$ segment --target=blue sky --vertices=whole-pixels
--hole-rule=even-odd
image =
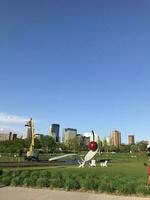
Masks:
[[[150,140],[149,136],[150,130],[150,19],[150,1],[146,0],[81,0],[56,0],[0,0],[0,89],[1,93],[0,97],[0,128],[11,128],[19,130],[25,130],[22,121],[16,122],[9,120],[11,118],[24,119],[32,117],[36,120],[36,128],[37,132],[47,133],[50,123],[60,123],[61,129],[68,127],[77,128],[79,133],[95,130],[102,138],[108,135],[112,130],[116,129],[122,131],[122,138],[123,142],[127,142],[127,135],[131,133],[135,135],[136,142],[143,139]]]

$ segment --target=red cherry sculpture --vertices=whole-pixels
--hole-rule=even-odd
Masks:
[[[89,141],[88,148],[90,150],[95,151],[96,150],[98,146],[96,142],[95,141],[91,141],[90,143]]]

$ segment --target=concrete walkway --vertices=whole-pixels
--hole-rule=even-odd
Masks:
[[[103,194],[86,193],[78,192],[70,192],[53,190],[45,189],[35,189],[19,187],[4,187],[0,188],[0,200],[147,200],[150,198],[138,197],[132,197],[134,196],[129,197],[119,196]]]

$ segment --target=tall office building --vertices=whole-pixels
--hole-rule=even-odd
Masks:
[[[59,142],[60,138],[59,140],[59,131],[60,125],[58,124],[51,124],[50,128],[49,129],[49,135],[54,138],[55,142]]]
[[[135,144],[134,135],[128,135],[128,144],[130,145]]]
[[[32,134],[31,127],[28,127],[27,130],[27,138],[31,138],[32,136]]]
[[[0,141],[6,141],[9,140],[7,141],[14,140],[17,138],[17,134],[14,134],[11,132],[7,133],[0,133]]]
[[[66,128],[64,129],[63,138],[63,142],[66,143],[69,139],[73,139],[76,138],[77,134],[77,129],[70,128]]]
[[[116,130],[112,132],[110,136],[110,141],[112,146],[113,145],[119,147],[120,144],[121,146],[121,132],[120,132]]]

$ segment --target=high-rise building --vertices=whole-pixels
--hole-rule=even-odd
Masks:
[[[59,142],[60,141],[59,134],[59,129],[60,125],[58,124],[51,124],[50,128],[49,129],[49,135],[54,138],[55,142]]]
[[[31,127],[28,127],[27,130],[27,138],[31,138],[32,136],[32,134]]]
[[[120,144],[121,146],[121,132],[120,132],[116,130],[115,130],[111,133],[110,138],[111,145],[113,145],[119,147]]]
[[[7,141],[14,140],[17,138],[17,134],[14,134],[11,132],[7,133],[0,133],[0,141],[6,141],[9,140]]]
[[[76,138],[77,134],[77,129],[70,128],[66,128],[64,129],[63,138],[63,142],[66,143],[69,139],[73,139]]]
[[[130,145],[135,144],[134,135],[128,135],[128,144]]]

